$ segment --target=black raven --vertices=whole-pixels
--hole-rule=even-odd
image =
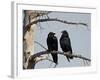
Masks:
[[[72,54],[72,49],[70,40],[68,32],[65,30],[61,32],[63,33],[62,34],[60,40],[60,44],[62,51],[67,53],[68,52],[70,54]],[[69,62],[71,61],[68,59],[73,59],[73,57],[70,57],[66,56]]]
[[[58,51],[58,41],[56,36],[55,35],[54,37],[55,33],[51,32],[48,34],[47,41],[48,50],[49,52],[54,51]],[[58,64],[58,58],[57,54],[51,54],[54,62],[57,64]]]

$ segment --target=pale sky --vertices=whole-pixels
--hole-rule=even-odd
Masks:
[[[91,24],[90,26],[91,22],[91,14],[87,13],[69,13],[65,12],[67,13],[63,12],[53,12],[49,14],[49,17],[52,18],[57,18],[63,20],[65,20],[71,22],[78,22],[87,23],[88,25],[88,27],[81,25],[69,25],[59,22],[57,22],[53,21],[40,23],[38,26],[38,27],[35,39],[37,41],[47,48],[47,46],[46,42],[47,36],[49,32],[55,32],[58,39],[58,47],[59,45],[58,50],[61,51],[62,51],[59,44],[59,40],[61,35],[61,31],[63,30],[67,30],[68,31],[71,42],[73,52],[77,54],[80,54],[88,58],[91,58]],[[58,63],[59,63],[56,68],[65,67],[79,67],[84,66],[83,60],[74,58],[70,63],[67,60],[65,56],[59,55],[58,56]],[[46,60],[44,61],[42,61],[36,64],[35,68],[46,68],[50,67],[51,62]],[[37,44],[35,44],[35,53],[39,52],[45,49],[42,48],[42,47]],[[39,25],[43,28],[41,30],[39,26]],[[53,63],[51,67],[55,65]],[[40,18],[44,18],[46,17],[42,17]],[[50,57],[52,60],[51,56],[50,54]]]

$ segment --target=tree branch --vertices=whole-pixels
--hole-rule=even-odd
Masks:
[[[67,24],[76,25],[80,25],[89,26],[87,24],[83,23],[70,22],[59,19],[55,18],[49,18],[45,19],[40,19],[35,22],[39,22],[52,21],[56,21],[61,22]]]
[[[53,51],[54,52],[42,51],[30,56],[30,58],[28,62],[29,65],[28,65],[29,66],[28,69],[34,68],[30,66],[33,66],[32,64],[34,64],[34,67],[35,67],[35,65],[38,62],[42,60],[48,60],[50,61],[53,62],[53,61],[47,58],[41,58],[39,60],[36,60],[37,57],[40,57],[46,54],[60,54],[60,55],[64,55],[65,56],[71,57],[72,56],[73,58],[78,58],[86,61],[89,61],[90,63],[91,59],[86,58],[86,57],[77,54],[67,54],[67,53],[64,53],[60,51]],[[31,65],[30,64],[31,64]],[[31,68],[30,67],[31,67]]]
[[[43,45],[36,41],[33,41],[36,43],[46,50],[48,49],[43,46]]]
[[[89,26],[85,23],[78,22],[80,23],[72,22],[70,22],[63,20],[55,18],[48,18],[46,19],[39,19],[35,21],[34,21],[27,25],[27,26],[31,25],[36,24],[39,22],[40,22],[53,21],[57,21],[62,23],[74,25],[78,25]]]
[[[84,60],[91,61],[91,60],[83,56],[76,54],[70,54],[64,53],[60,51],[56,51],[50,52],[46,51],[43,51],[39,52],[31,56],[34,58],[38,57],[45,54],[59,54],[70,57],[79,58]]]

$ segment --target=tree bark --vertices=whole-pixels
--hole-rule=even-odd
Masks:
[[[24,23],[23,28],[23,68],[25,68],[25,66],[28,67],[25,65],[24,64],[26,63],[29,56],[34,54],[34,42],[35,38],[34,40],[35,36],[36,28],[37,25],[36,24],[30,25],[28,26],[30,27],[26,28],[26,25],[30,24],[31,22],[36,20],[36,18],[33,18],[32,20],[31,16],[36,16],[36,12],[34,15],[34,11],[28,10],[26,11],[24,11],[24,20],[23,25]],[[32,14],[31,15],[31,13],[32,13]]]

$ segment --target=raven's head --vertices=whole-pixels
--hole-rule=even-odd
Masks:
[[[61,32],[63,36],[69,37],[69,35],[67,31],[65,30],[64,30]]]
[[[54,32],[50,32],[48,35],[48,37],[52,37],[56,34]]]

